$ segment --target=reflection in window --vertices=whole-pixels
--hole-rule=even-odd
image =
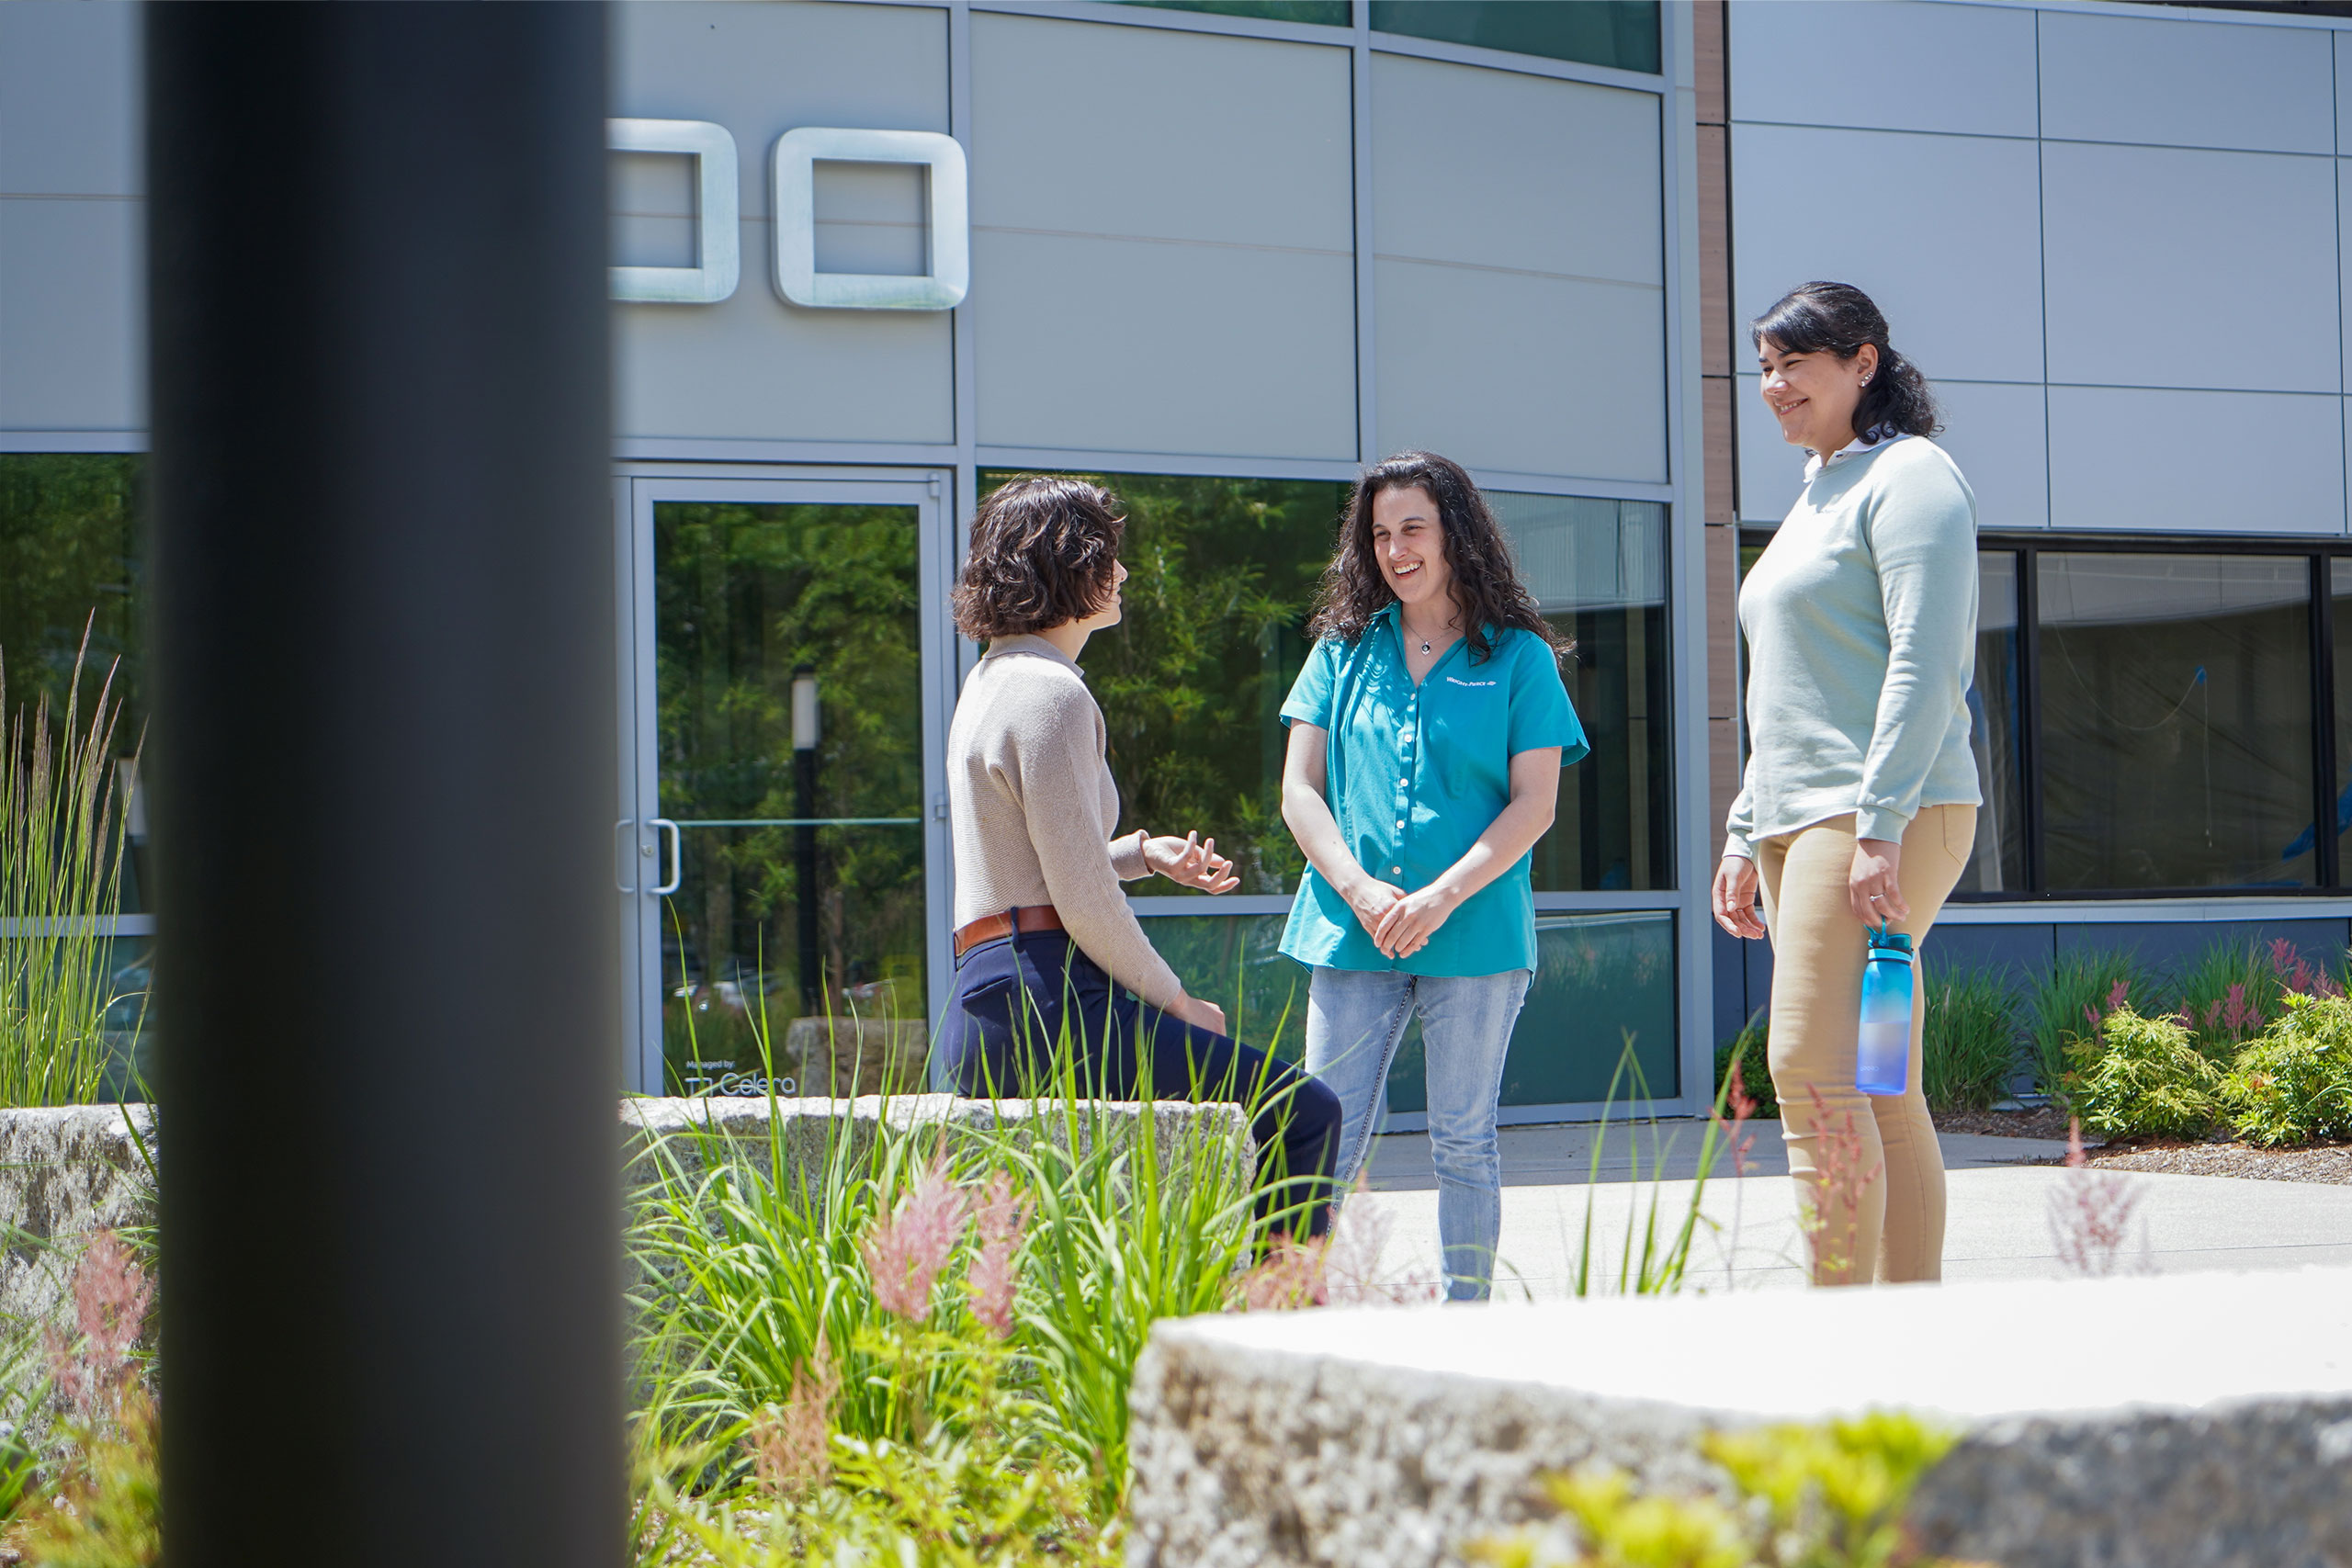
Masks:
[[[2313,880],[2312,693],[2308,558],[2291,558],[2051,552],[2039,556],[2041,728],[2046,884],[2051,890],[2306,886]]]
[[[1980,596],[1973,683],[1968,694],[1972,744],[1984,798],[1978,813],[1974,851],[1954,890],[1986,894],[2013,893],[2026,888],[2020,756],[2018,558],[2012,551],[1986,551],[1979,554]]]
[[[910,506],[662,502],[654,507],[661,814],[680,824],[680,889],[663,911],[664,1050],[674,1068],[692,1058],[751,1068],[760,1060],[752,1025],[764,1015],[779,1046],[798,1049],[786,1029],[795,1018],[922,1021],[926,1011],[917,512]],[[795,683],[813,681],[815,746],[796,750]],[[802,876],[803,824],[810,872]]]
[[[1666,1098],[1678,1092],[1674,916],[1666,910],[1619,913],[1538,915],[1538,967],[1507,1056],[1501,1095],[1504,1106],[1595,1103],[1607,1099],[1629,1035],[1645,1093]],[[1153,916],[1145,921],[1146,933],[1193,993],[1223,1006],[1238,1037],[1293,1060],[1301,1055],[1308,971],[1278,951],[1285,916]],[[1424,1061],[1419,1024],[1409,1024],[1389,1076],[1388,1106],[1400,1113],[1425,1110]],[[1630,1076],[1617,1087],[1621,1102],[1638,1094]]]
[[[52,738],[61,734],[68,699],[77,699],[84,718],[109,680],[119,708],[114,729],[117,787],[128,795],[137,779],[134,764],[146,725],[143,653],[143,457],[125,454],[0,454],[0,666],[10,716],[47,697],[52,716]],[[120,909],[126,913],[147,911],[145,816],[140,801],[130,822],[130,855],[120,882]],[[85,633],[88,645],[78,691],[67,689]]]
[[[1347,28],[1353,25],[1350,0],[1114,0],[1120,4],[1263,20],[1280,21]]]
[[[2337,835],[2339,847],[2337,876],[2339,884],[2352,880],[2352,558],[2337,557],[2328,562],[2334,633],[2334,693],[2337,796],[2332,830]]]
[[[144,457],[128,454],[0,454],[0,658],[9,721],[28,713],[44,696],[51,705],[52,740],[62,735],[67,701],[77,698],[83,722],[108,679],[119,706],[113,731],[117,800],[129,800],[128,857],[121,869],[119,908],[127,914],[145,912],[149,869],[143,800],[138,798],[135,764],[146,723],[143,654]],[[145,1099],[140,1082],[152,1080],[152,1032],[145,1022],[150,941],[122,936],[96,949],[112,998],[104,1026],[114,1055],[103,1093],[111,1098]],[[86,634],[87,651],[78,689],[69,690],[75,660]]]
[[[1196,829],[1235,859],[1245,894],[1293,891],[1305,863],[1280,816],[1280,782],[1286,736],[1279,712],[1308,649],[1304,632],[1350,488],[1341,482],[1095,474],[1125,502],[1127,520],[1121,558],[1129,570],[1122,623],[1091,638],[1081,662],[1107,722],[1111,767],[1121,792],[1123,825],[1181,833]],[[1014,475],[984,471],[978,489],[984,494]],[[1154,896],[1182,895],[1164,880],[1148,886]]]
[[[1372,0],[1370,24],[1372,30],[1652,73],[1661,71],[1659,7],[1655,0]]]
[[[1668,653],[1666,508],[1660,503],[1488,491],[1487,497],[1513,542],[1523,579],[1548,619],[1577,646],[1566,672],[1570,694],[1593,748],[1589,757],[1563,771],[1555,827],[1534,849],[1533,883],[1538,891],[1653,890],[1674,886],[1669,666]]]

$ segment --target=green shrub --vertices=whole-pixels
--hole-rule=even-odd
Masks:
[[[1729,1080],[1731,1064],[1736,1059],[1740,1066],[1743,1090],[1757,1103],[1752,1115],[1764,1120],[1778,1119],[1780,1110],[1770,1072],[1768,1052],[1769,1010],[1759,1009],[1739,1033],[1717,1046],[1715,1054],[1715,1087],[1720,1095]]]
[[[2352,1136],[2352,1001],[2342,996],[2311,996],[2289,992],[2279,998],[2281,1011],[2264,1034],[2243,1048],[2222,1083],[2221,1090],[2234,1133],[2250,1143],[2272,1146],[2307,1143],[2318,1138]]]
[[[2035,1087],[2064,1108],[2074,1104],[2069,1075],[2075,1069],[2069,1048],[2096,1035],[2098,1020],[2111,1010],[2137,998],[2144,1004],[2153,995],[2153,978],[2135,954],[2119,950],[2075,950],[2061,953],[2032,986],[2025,1004]]]
[[[2075,1069],[2069,1098],[2086,1127],[2110,1136],[2199,1136],[2205,1133],[2221,1114],[2221,1070],[2199,1050],[2187,1026],[2175,1015],[2143,1017],[2127,1003],[2107,1012],[2095,1036],[2077,1040],[2067,1050]]]
[[[1982,1111],[2006,1097],[2019,1057],[2020,1034],[2017,998],[2006,975],[1996,971],[1973,970],[1939,981],[1922,975],[1928,983],[1923,1046],[1923,1088],[1930,1109],[1940,1111]]]

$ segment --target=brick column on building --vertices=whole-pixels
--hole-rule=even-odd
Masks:
[[[1733,318],[1724,0],[1693,0],[1697,130],[1700,334],[1703,422],[1707,693],[1711,827],[1716,844],[1741,773],[1738,648],[1735,604],[1738,567],[1734,356],[1741,342]]]

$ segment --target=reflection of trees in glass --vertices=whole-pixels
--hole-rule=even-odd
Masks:
[[[121,704],[110,743],[115,757],[127,759],[139,751],[146,719],[143,686],[142,626],[144,457],[129,454],[0,454],[0,649],[11,705],[29,711],[40,697],[48,699],[53,742],[61,738],[76,659],[86,627],[90,644],[79,684],[79,712],[85,717],[112,670],[114,699]],[[121,910],[143,910],[143,839],[133,838],[120,888]]]
[[[1533,849],[1532,876],[1538,891],[1663,889],[1674,886],[1670,677],[1667,613],[1667,509],[1659,503],[1493,491],[1487,497],[1514,546],[1522,579],[1548,619],[1577,649],[1563,675],[1593,750],[1562,773],[1555,826]]]
[[[0,648],[12,696],[27,703],[44,694],[61,719],[77,649],[88,624],[90,649],[81,694],[85,712],[117,659],[116,692],[126,703],[114,744],[118,755],[135,751],[145,717],[141,676],[141,589],[144,457],[128,454],[0,454]]]
[[[1339,482],[1113,475],[1093,477],[1118,494],[1129,509],[1122,558],[1129,570],[1124,623],[1090,641],[1083,661],[1107,722],[1112,767],[1122,792],[1125,823],[1163,832],[1198,829],[1236,858],[1246,892],[1274,893],[1293,889],[1304,863],[1280,818],[1279,787],[1284,737],[1279,708],[1306,658],[1305,625],[1349,489]],[[983,474],[983,492],[1012,475]]]
[[[821,702],[816,816],[913,818],[907,825],[827,827],[818,832],[819,945],[833,1007],[843,1010],[842,987],[872,987],[854,999],[860,1013],[923,1014],[923,880],[916,510],[909,507],[662,503],[655,517],[662,814],[684,822],[790,819],[797,816],[790,694],[796,665],[814,666]],[[793,829],[780,825],[684,828],[684,878],[673,905],[685,946],[669,983],[766,987],[783,1018],[797,1011],[798,893]]]

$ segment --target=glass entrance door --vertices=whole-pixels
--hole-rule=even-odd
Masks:
[[[636,1085],[650,1092],[763,1092],[770,1076],[778,1093],[902,1091],[922,1087],[934,987],[944,970],[944,818],[942,661],[954,656],[943,631],[938,498],[928,477],[910,482],[633,480],[636,788],[639,868]]]

